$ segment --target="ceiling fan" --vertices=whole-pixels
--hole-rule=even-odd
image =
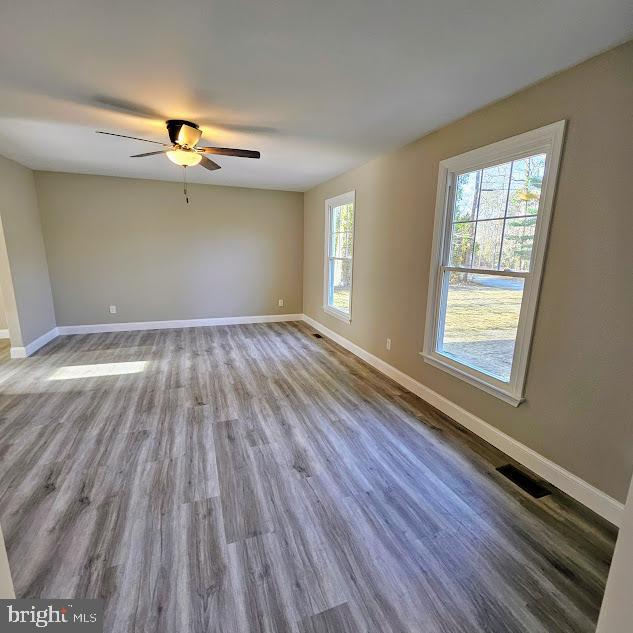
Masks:
[[[130,157],[137,158],[165,154],[169,160],[180,166],[187,167],[194,166],[199,164],[206,169],[212,171],[220,169],[220,165],[208,158],[205,154],[230,156],[260,159],[260,151],[229,148],[196,146],[202,136],[202,132],[196,123],[184,120],[171,119],[165,122],[171,143],[169,144],[151,140],[103,131],[97,131],[97,133],[158,144],[166,148],[161,150],[133,155]]]
[[[202,146],[198,147],[197,144],[202,136],[202,132],[197,124],[186,120],[171,119],[166,121],[166,126],[171,144],[98,130],[97,133],[147,142],[160,145],[167,149],[133,155],[130,157],[137,158],[165,154],[170,161],[184,168],[184,193],[187,204],[189,202],[186,177],[186,168],[199,164],[207,170],[214,171],[222,167],[218,164],[204,155],[207,154],[260,159],[260,151],[229,148]]]

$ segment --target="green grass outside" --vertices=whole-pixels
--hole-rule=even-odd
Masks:
[[[333,297],[333,301],[334,307],[345,312],[349,312],[349,290],[334,290]]]
[[[449,290],[444,338],[444,350],[455,356],[460,361],[494,375],[503,380],[509,380],[522,295],[520,290],[494,288],[474,284],[466,285],[450,285]]]
[[[522,292],[518,290],[512,290],[493,288],[476,285],[451,285],[449,289],[445,330],[445,341],[459,342],[482,341],[493,339],[514,340],[520,311]]]

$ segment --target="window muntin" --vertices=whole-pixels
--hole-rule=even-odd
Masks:
[[[325,287],[324,308],[326,312],[349,321],[351,317],[352,285],[355,197],[353,191],[326,201],[326,242]]]
[[[528,271],[545,167],[546,154],[540,153],[510,162],[464,173],[457,176],[451,224],[450,265],[459,267],[494,270],[511,270]]]
[[[426,361],[516,406],[522,401],[524,385],[557,172],[566,122],[562,121],[441,162],[439,179],[431,279],[423,355]]]

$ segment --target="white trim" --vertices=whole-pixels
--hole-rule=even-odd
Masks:
[[[95,324],[83,325],[59,326],[58,331],[59,335],[67,335],[112,332],[147,330],[202,327],[241,324],[295,321],[302,320],[302,314],[281,314],[279,315],[265,315],[209,318],[177,320]]]
[[[623,509],[623,504],[557,464],[528,447],[399,370],[308,316],[303,314],[303,320],[316,330],[334,341],[430,404],[438,409],[469,430],[494,446],[567,494],[615,525],[620,526]]]
[[[325,230],[324,247],[323,302],[322,308],[324,312],[349,324],[352,318],[354,257],[355,247],[356,215],[356,190],[351,191],[329,198],[325,200],[325,217],[324,226]],[[351,203],[353,207],[352,248],[351,267],[352,265],[350,284],[350,289],[349,312],[345,312],[329,305],[328,296],[329,272],[331,225],[331,210],[335,207]]]
[[[11,347],[10,352],[10,357],[13,359],[19,359],[28,357],[52,340],[56,338],[59,334],[58,328],[53,328],[27,345],[22,347]]]
[[[631,562],[633,558],[633,481],[630,485],[614,552],[612,558],[599,616],[595,633],[630,633],[633,620],[633,601],[631,601],[631,587],[633,583],[633,566]]]
[[[466,371],[462,368],[466,367],[457,361],[453,361],[449,358],[440,354],[429,355],[419,352],[426,362],[488,393],[516,407],[525,399],[518,398],[508,393],[505,389],[496,387],[493,383],[494,378],[482,373],[471,367]]]
[[[460,272],[484,275],[490,275],[491,271],[487,269],[468,268],[452,266],[443,266],[445,271],[454,272]],[[519,278],[523,278],[528,277],[530,273],[521,271],[514,271],[496,270],[491,272],[496,276],[503,276]]]
[[[58,336],[63,335],[115,332],[162,329],[202,327],[226,325],[294,321],[302,320],[303,314],[281,314],[279,315],[265,315],[211,318],[138,322],[95,324],[63,326],[56,327],[24,347],[11,347],[10,354],[12,359],[19,359],[28,357],[47,343]]]
[[[350,315],[328,305],[323,305],[323,310],[328,314],[346,323],[351,323],[351,319]]]
[[[524,390],[548,235],[566,122],[563,120],[442,161],[439,166],[433,242],[427,303],[426,322],[422,355],[425,361],[497,397],[514,406],[518,406],[524,399]],[[453,269],[448,262],[450,220],[456,179],[459,174],[510,161],[543,152],[547,155],[540,202],[536,223],[530,270],[528,274],[518,273],[524,280],[523,298],[518,326],[510,379],[507,383],[438,351],[438,342],[441,338],[444,320],[442,299],[445,295],[445,271]],[[485,274],[510,275],[502,271],[486,271]]]
[[[10,339],[9,329],[0,329],[0,339]]]

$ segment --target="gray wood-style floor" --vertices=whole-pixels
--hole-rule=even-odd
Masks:
[[[330,341],[315,338],[304,323],[285,323],[60,337],[28,360],[0,362],[0,516],[18,597],[103,597],[106,602],[106,632],[277,633],[589,632],[594,630],[614,542],[614,529],[560,493],[535,501],[494,470],[510,460]]]

